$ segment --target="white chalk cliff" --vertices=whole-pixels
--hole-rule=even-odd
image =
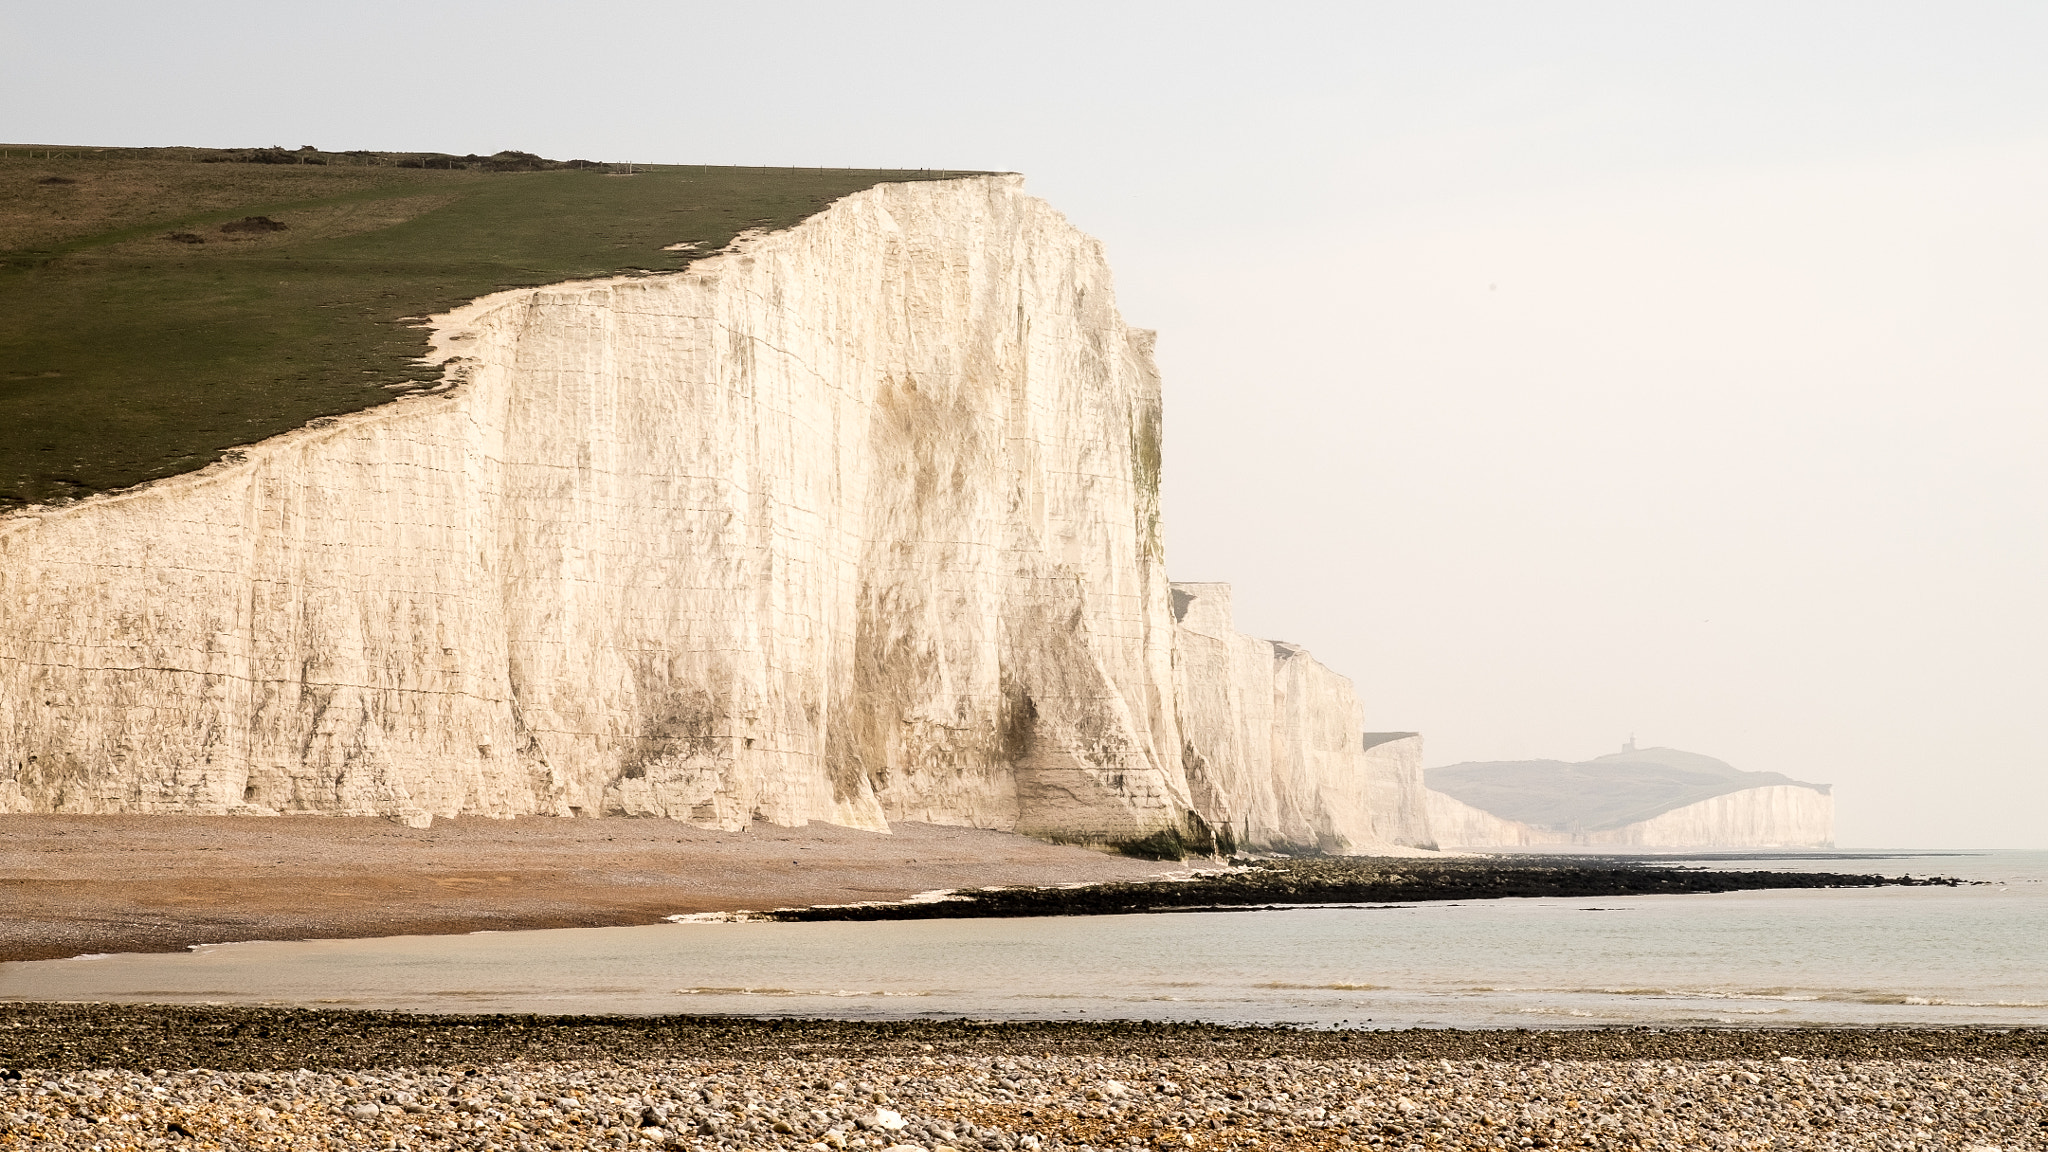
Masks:
[[[1439,843],[1447,847],[1474,848],[1585,846],[1601,848],[1630,847],[1656,848],[1749,847],[1815,848],[1833,846],[1834,804],[1832,794],[1804,785],[1773,785],[1716,796],[1616,828],[1589,830],[1547,828],[1502,818],[1440,792],[1429,791],[1427,799],[1431,827]]]
[[[723,828],[819,820],[877,830],[902,819],[981,826],[1098,844],[1209,836],[1354,850],[1429,840],[1417,752],[1408,744],[1368,753],[1350,684],[1294,650],[1237,637],[1212,585],[1191,586],[1195,611],[1178,626],[1163,563],[1158,505],[1160,392],[1147,334],[1122,324],[1100,247],[1008,176],[872,187],[791,228],[673,275],[618,278],[499,293],[436,320],[435,344],[455,385],[254,444],[205,471],[68,506],[31,508],[0,519],[0,811],[378,814],[414,822],[455,814],[655,815]]]
[[[1432,769],[1427,774],[1429,823],[1440,845],[1467,848],[1560,846],[1613,847],[1830,847],[1834,841],[1834,800],[1830,786],[1794,780],[1774,772],[1742,772],[1717,759],[1671,748],[1636,748],[1632,740],[1622,751],[1583,762],[1539,761],[1471,763]]]
[[[1183,765],[1196,810],[1238,845],[1256,850],[1344,852],[1375,844],[1433,848],[1421,772],[1421,738],[1414,733],[1364,733],[1360,708],[1350,682],[1313,659],[1300,646],[1251,638],[1233,628],[1230,586],[1216,583],[1175,583],[1172,588],[1178,626],[1176,696],[1180,706]]]

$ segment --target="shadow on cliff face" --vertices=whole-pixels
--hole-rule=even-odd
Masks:
[[[1226,828],[1220,836],[1198,813],[1191,811],[1184,814],[1185,829],[1169,829],[1156,832],[1141,839],[1111,845],[1122,854],[1143,859],[1167,861],[1179,861],[1194,858],[1226,857],[1234,853],[1236,844]]]

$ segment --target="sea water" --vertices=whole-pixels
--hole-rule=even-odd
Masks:
[[[776,1016],[1199,1020],[1381,1028],[1750,1025],[2048,1026],[2048,852],[1810,853],[1684,858],[1690,866],[1953,876],[1979,882],[1959,887],[1793,890],[1663,896],[1517,899],[1148,915],[792,924],[692,922],[636,927],[202,946],[187,954],[136,954],[0,964],[0,999],[265,1004],[434,1011],[584,1013],[704,1013]]]

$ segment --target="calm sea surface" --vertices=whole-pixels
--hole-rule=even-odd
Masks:
[[[0,964],[0,999],[206,1002],[459,1011],[582,1013],[718,1013],[866,1018],[944,1017],[1193,1020],[1363,1026],[1549,1027],[1646,1023],[2048,1026],[2048,852],[1846,853],[1687,857],[1708,866],[1950,875],[1989,883],[1954,888],[1811,891],[1303,908],[1282,911],[879,923],[753,924],[709,923],[316,942],[219,944],[184,954],[110,956]]]

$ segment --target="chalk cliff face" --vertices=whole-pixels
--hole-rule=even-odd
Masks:
[[[1123,326],[1100,248],[1008,176],[873,187],[797,226],[672,276],[603,280],[497,294],[436,321],[455,386],[256,444],[204,472],[104,498],[0,518],[0,809],[74,812],[308,812],[384,815],[419,823],[441,814],[649,815],[723,828],[820,820],[882,830],[892,818],[959,823],[1083,841],[1202,840],[1210,826],[1250,819],[1255,841],[1367,846],[1388,835],[1427,840],[1419,791],[1399,817],[1374,814],[1413,775],[1397,756],[1364,757],[1349,686],[1302,655],[1273,662],[1272,749],[1191,773],[1181,726],[1227,727],[1175,660],[1176,628],[1162,561],[1158,512],[1159,388],[1147,334]],[[1231,643],[1182,629],[1185,644]]]
[[[1574,764],[1555,761],[1472,763],[1429,770],[1427,802],[1432,829],[1443,846],[1476,848],[1557,845],[1623,847],[1825,847],[1833,844],[1834,801],[1829,785],[1798,782],[1775,772],[1744,772],[1711,757],[1668,748],[1637,749],[1632,743],[1621,752]]]
[[[1366,736],[1353,686],[1295,645],[1255,639],[1234,630],[1229,585],[1216,583],[1174,583],[1171,590],[1179,629],[1176,698],[1179,702],[1183,764],[1195,809],[1239,846],[1257,850],[1345,852],[1386,845],[1433,847],[1424,798],[1419,736],[1407,733]]]
[[[1559,831],[1504,819],[1439,792],[1429,791],[1427,801],[1432,828],[1439,842],[1446,847],[1479,848],[1553,846],[1622,847],[1833,847],[1834,797],[1806,786],[1772,785],[1717,796],[1618,828],[1579,832]]]

